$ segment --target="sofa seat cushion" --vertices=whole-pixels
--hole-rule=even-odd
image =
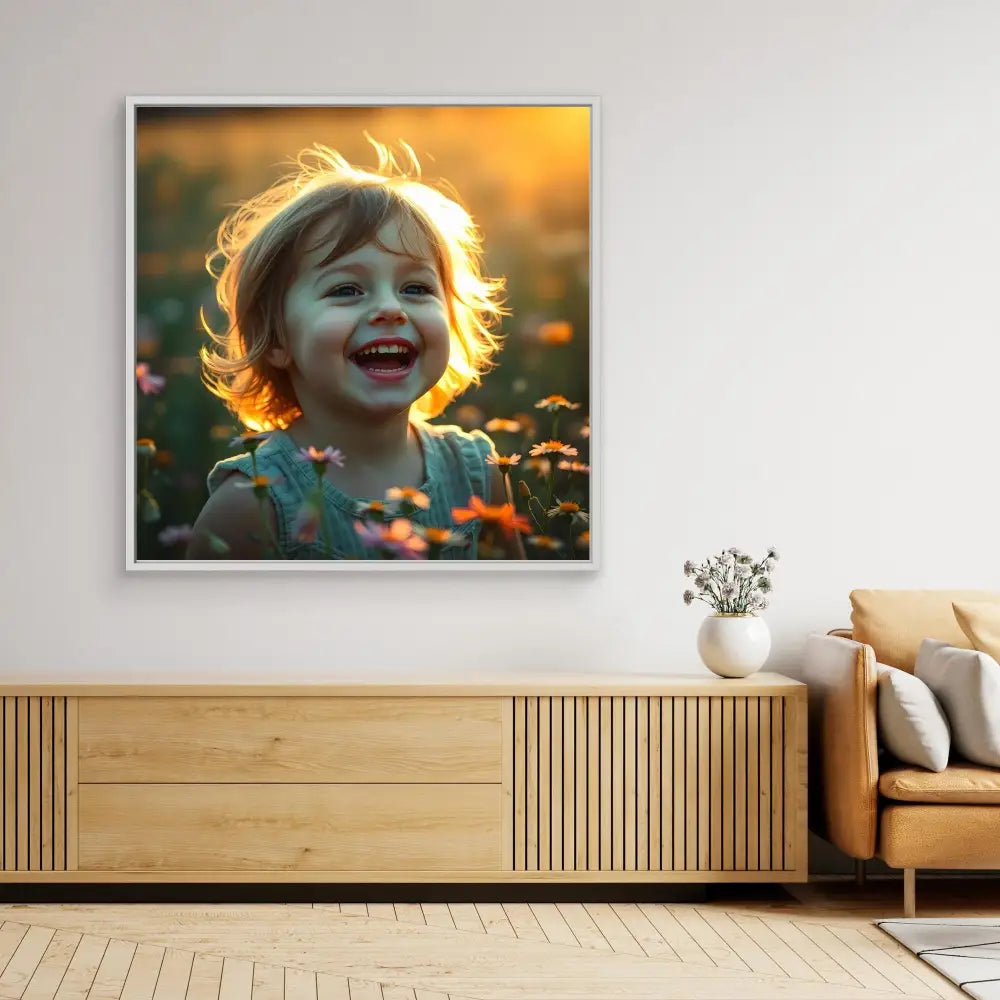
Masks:
[[[986,767],[964,762],[951,764],[942,772],[932,772],[917,768],[898,768],[884,772],[879,778],[879,791],[886,798],[898,801],[931,804],[959,804],[1000,805],[1000,769]]]

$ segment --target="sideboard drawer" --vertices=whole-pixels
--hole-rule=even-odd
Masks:
[[[405,782],[499,783],[501,779],[501,698],[421,697],[172,697],[100,697],[79,699],[79,782],[266,782]]]
[[[364,785],[360,784],[164,785],[81,784],[79,800],[79,868],[84,871],[398,871],[499,870],[500,863],[499,819],[501,790],[499,785]]]

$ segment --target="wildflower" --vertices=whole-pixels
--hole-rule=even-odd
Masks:
[[[757,583],[757,588],[763,593],[767,593],[773,590],[773,584],[768,576],[761,577]]]
[[[509,539],[517,531],[527,535],[531,530],[531,524],[527,517],[516,513],[513,504],[507,503],[500,505],[487,505],[480,497],[473,495],[470,499],[468,508],[452,508],[452,516],[457,523],[462,524],[479,518],[483,523],[495,524]]]
[[[258,447],[270,437],[271,431],[263,431],[261,432],[252,432],[235,436],[229,441],[230,447],[241,447],[252,454],[256,451]]]
[[[695,563],[690,560],[686,560],[684,564],[683,571],[685,576],[691,576],[695,574],[697,568]]]
[[[375,501],[359,501],[355,503],[354,513],[356,517],[365,518],[372,518],[378,520],[383,520],[387,511],[387,506],[386,502],[374,500]]]
[[[574,410],[580,408],[581,404],[569,402],[567,398],[561,395],[551,395],[535,403],[535,408],[544,409],[551,413],[557,412],[560,408],[564,408]]]
[[[398,518],[387,524],[371,524],[355,522],[355,529],[366,548],[376,549],[386,554],[405,559],[422,559],[428,547],[427,542],[416,533],[410,521],[405,518]]]
[[[778,551],[773,547],[769,547],[766,555],[767,559],[777,561],[780,557]]]
[[[585,439],[591,437],[591,431],[589,423],[590,419],[588,415],[583,425],[580,428],[579,435]]]
[[[470,541],[467,535],[451,531],[450,529],[438,527],[424,527],[414,524],[414,531],[432,546],[443,547],[447,546],[458,547],[466,547]]]
[[[148,438],[139,438],[136,443],[136,452],[138,456],[150,458],[155,457],[156,453],[156,447],[153,440]]]
[[[526,543],[535,548],[544,549],[550,551],[560,551],[563,547],[563,541],[546,535],[531,535],[525,539]]]
[[[538,476],[544,479],[548,476],[551,471],[552,465],[551,460],[545,458],[536,457],[525,460],[524,467],[535,471]]]
[[[753,567],[747,563],[740,561],[738,561],[735,567],[735,572],[736,576],[742,579],[747,579],[753,574]]]
[[[518,412],[514,414],[514,419],[521,425],[521,429],[528,437],[533,437],[537,434],[538,426],[537,422],[534,416],[529,413]]]
[[[430,498],[424,493],[412,487],[391,487],[385,494],[387,500],[392,501],[404,501],[409,503],[415,508],[426,510],[430,507]]]
[[[695,576],[694,583],[698,589],[703,591],[708,589],[712,578],[706,573],[702,572]]]
[[[728,582],[721,585],[720,592],[722,597],[727,600],[731,600],[737,596],[738,592],[738,588],[735,583]]]
[[[342,468],[344,464],[344,456],[342,452],[329,446],[321,450],[311,445],[305,448],[300,448],[298,454],[299,460],[311,462],[321,472],[329,463]]]
[[[300,508],[293,525],[293,535],[297,541],[305,543],[315,543],[321,524],[321,507],[310,498],[304,501]]]
[[[575,540],[575,544],[577,548],[589,548],[590,544],[590,534],[589,530],[580,533]]]
[[[572,473],[589,474],[591,470],[590,465],[576,461],[561,460],[556,464],[559,470],[567,471]]]
[[[238,488],[243,488],[264,489],[281,481],[282,477],[278,476],[269,477],[269,476],[261,474],[251,477],[241,477],[237,479],[234,485]]]
[[[182,543],[187,544],[193,535],[193,528],[188,524],[166,526],[157,536],[160,544],[167,547]]]
[[[683,595],[683,598],[685,605],[691,605],[695,598],[694,592],[690,590],[686,590]]]
[[[515,419],[494,418],[487,422],[484,429],[488,432],[492,433],[496,432],[519,433],[522,429],[521,422]]]
[[[555,506],[547,510],[547,514],[551,517],[560,516],[567,516],[571,517],[574,523],[586,523],[589,519],[588,514],[580,509],[579,504],[571,501],[561,501]]]
[[[549,440],[532,446],[529,454],[532,456],[537,456],[556,453],[571,457],[578,455],[577,449],[557,440]]]
[[[541,324],[538,331],[538,338],[541,343],[552,346],[568,344],[573,338],[573,325],[567,321],[552,321]]]
[[[764,563],[764,569],[768,572],[773,572],[776,567],[776,560],[773,558],[767,558]]]
[[[490,454],[486,459],[486,463],[496,466],[502,470],[508,470],[517,465],[521,458],[521,454],[515,454],[508,456],[503,456],[495,454]]]
[[[136,365],[136,377],[139,389],[145,395],[157,394],[164,388],[166,381],[166,377],[152,374],[148,364],[144,362]]]

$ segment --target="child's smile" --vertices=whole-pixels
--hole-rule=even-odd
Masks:
[[[269,356],[274,365],[287,369],[304,413],[311,407],[375,417],[388,417],[405,411],[440,380],[449,363],[451,339],[446,296],[433,253],[423,235],[390,219],[379,229],[376,239],[324,264],[332,248],[332,241],[306,254],[285,297],[284,316],[288,343]]]

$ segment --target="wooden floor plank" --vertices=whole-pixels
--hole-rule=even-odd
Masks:
[[[579,942],[557,908],[551,904],[531,904],[531,910],[548,941],[553,944],[561,944],[579,947]]]
[[[822,981],[822,977],[807,963],[784,941],[779,937],[757,916],[739,913],[729,913],[729,917],[765,954],[779,966],[788,977],[805,981],[815,980]]]
[[[383,994],[380,985],[376,982],[351,978],[349,982],[350,1000],[383,1000]]]
[[[748,966],[730,946],[701,915],[696,908],[677,905],[668,905],[668,909],[681,925],[700,946],[712,963],[721,968],[745,972],[750,970]]]
[[[163,957],[152,1000],[173,1000],[186,996],[193,964],[194,953],[185,949],[167,948]]]
[[[125,982],[120,1000],[152,1000],[157,980],[166,949],[159,946],[140,943],[135,952]],[[249,1000],[249,987],[245,994],[239,996],[239,1000]],[[231,998],[222,997],[222,1000],[237,1000],[235,995]]]
[[[251,1000],[253,986],[254,966],[253,961],[225,955],[220,983],[220,1000]]]
[[[390,903],[371,903],[362,905],[367,905],[367,915],[372,919],[390,920],[394,922],[398,919],[394,904]]]
[[[22,995],[23,1000],[52,1000],[56,995],[83,935],[77,932],[64,930],[56,930]]]
[[[38,926],[30,926],[23,936],[0,978],[0,994],[4,997],[20,997],[42,959],[55,933],[54,929]]]
[[[698,907],[698,912],[725,942],[753,972],[774,976],[787,976],[787,972],[739,927],[728,914],[720,909]]]
[[[185,1000],[218,1000],[220,991],[223,963],[223,956],[205,954],[196,954],[193,961]],[[294,996],[291,1000],[315,1000],[315,974],[303,973],[307,976],[312,975],[312,992]],[[297,972],[300,970],[289,970]]]
[[[611,903],[612,909],[625,926],[647,956],[670,961],[679,961],[678,955],[657,930],[635,903]]]
[[[513,928],[517,937],[522,940],[548,941],[547,938],[527,903],[502,903],[503,908],[508,920]]]
[[[415,991],[410,987],[382,984],[382,1000],[415,1000]]]
[[[446,903],[421,903],[425,923],[429,926],[437,926],[454,929],[455,925],[448,906]]]
[[[613,951],[618,954],[627,954],[648,957],[642,947],[617,915],[609,903],[589,903],[584,905],[588,913],[610,945]]]
[[[601,932],[581,903],[556,903],[558,911],[572,931],[581,946],[580,947],[609,952],[613,950],[610,944]]]
[[[698,942],[693,938],[664,904],[654,903],[642,903],[637,906],[675,953],[680,961],[696,965],[714,966],[715,964]]]
[[[483,923],[474,904],[470,903],[449,903],[448,908],[457,930],[480,934],[485,934],[485,929]]]
[[[913,954],[896,940],[876,926],[863,922],[857,928],[878,947],[883,950],[929,987],[936,996],[949,1000],[953,997],[964,995],[941,973],[925,962],[921,961],[913,962]]]
[[[505,912],[501,903],[476,903],[476,908],[487,934],[497,935],[507,937],[517,937],[516,933]]]
[[[919,978],[911,973],[899,962],[877,946],[856,928],[830,926],[829,930],[861,958],[874,968],[899,990],[909,996],[934,998],[938,994]]]
[[[12,921],[5,921],[0,928],[0,976],[5,970],[7,965],[17,949],[21,941],[29,929],[29,925]]]
[[[118,1000],[123,991],[125,981],[137,949],[137,943],[119,939],[111,939],[95,976],[94,982],[88,995],[88,1000]],[[192,997],[189,1000],[218,1000],[218,986],[212,996]],[[219,962],[221,969],[221,958]]]
[[[807,921],[797,921],[799,929],[830,955],[864,987],[873,990],[891,991],[895,989],[884,976],[842,942],[827,926]]]
[[[856,987],[860,985],[856,979],[810,938],[801,931],[792,920],[762,915],[760,919],[776,936],[786,944],[827,983]]]
[[[363,903],[348,903],[342,902],[340,905],[341,913],[345,915],[360,916],[368,916],[369,912],[367,904]],[[385,904],[390,906],[393,904]]]
[[[318,1000],[351,1000],[350,985],[347,978],[323,973],[317,973],[317,992]]]
[[[418,903],[395,903],[394,906],[397,921],[405,923],[412,923],[424,925],[426,922],[421,905]]]
[[[253,967],[252,990],[252,1000],[283,1000],[284,992],[284,967],[268,963],[255,961]]]

